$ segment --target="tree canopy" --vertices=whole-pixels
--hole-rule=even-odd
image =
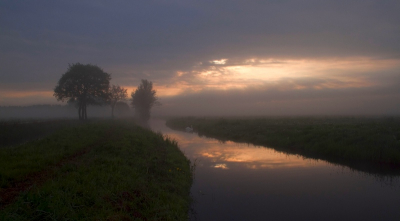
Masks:
[[[58,101],[74,101],[78,109],[79,119],[83,120],[87,119],[87,113],[86,108],[88,104],[96,105],[100,105],[104,103],[109,97],[110,74],[106,73],[99,67],[95,65],[88,64],[84,65],[84,64],[77,63],[75,64],[69,65],[67,72],[62,75],[56,86],[54,90],[54,95]]]
[[[147,121],[150,119],[150,111],[153,106],[157,100],[156,93],[155,89],[154,91],[153,89],[153,85],[151,81],[145,80],[141,80],[141,83],[135,91],[131,93],[132,101],[132,105],[134,108],[136,117],[140,119],[140,120]]]

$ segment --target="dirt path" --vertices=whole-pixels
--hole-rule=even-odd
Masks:
[[[26,175],[24,179],[19,181],[14,182],[11,187],[3,188],[0,191],[0,209],[2,209],[6,206],[14,202],[19,195],[23,192],[29,190],[34,185],[38,186],[42,184],[53,176],[57,170],[61,168],[65,164],[73,162],[78,162],[77,158],[91,151],[95,146],[100,145],[110,140],[113,134],[113,130],[112,128],[107,131],[103,137],[96,142],[80,150],[69,156],[65,157],[54,165],[49,166],[41,171],[33,173]]]

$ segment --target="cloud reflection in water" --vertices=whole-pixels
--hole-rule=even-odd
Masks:
[[[194,157],[218,163],[217,165],[228,165],[233,163],[237,165],[251,169],[263,169],[270,168],[268,169],[287,167],[306,167],[315,166],[310,162],[313,160],[306,160],[298,156],[281,153],[269,148],[259,147],[251,145],[237,143],[228,141],[229,142],[222,143],[217,140],[210,140],[214,142],[207,141],[209,142],[201,148],[196,148],[194,155]],[[213,166],[216,168],[221,168],[219,167]]]
[[[312,167],[326,165],[323,162],[304,158],[297,155],[291,155],[276,151],[270,148],[248,144],[231,142],[231,141],[224,142],[214,139],[205,139],[200,137],[196,134],[192,134],[169,130],[168,131],[168,136],[178,141],[179,146],[185,153],[187,157],[193,160],[202,161],[198,166],[208,166],[219,169],[228,169],[234,164],[235,166],[250,169],[271,169],[278,168],[301,167]]]

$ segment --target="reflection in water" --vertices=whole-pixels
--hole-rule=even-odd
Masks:
[[[317,166],[318,161],[314,160],[306,160],[299,156],[286,154],[268,148],[247,144],[232,142],[233,141],[222,142],[215,139],[206,138],[197,136],[197,134],[180,132],[172,130],[163,126],[162,121],[153,121],[152,129],[156,131],[160,131],[169,137],[178,141],[180,148],[185,152],[191,153],[186,155],[191,159],[206,159],[211,162],[222,162],[224,163],[215,164],[220,166],[212,166],[215,168],[227,168],[226,164],[233,163],[239,163],[244,167],[254,169],[285,167],[306,167]]]
[[[158,131],[178,141],[180,148],[191,161],[196,163],[195,180],[191,190],[194,201],[194,209],[196,215],[191,214],[191,219],[196,220],[352,220],[400,220],[400,186],[399,177],[391,177],[391,185],[385,185],[373,176],[353,171],[344,167],[336,166],[324,161],[305,159],[300,156],[284,154],[268,148],[232,142],[226,142],[222,143],[215,139],[203,138],[191,133],[173,131],[165,126],[165,121],[151,121],[152,130]]]
[[[248,168],[255,169],[267,168],[288,167],[308,167],[313,165],[298,157],[284,154],[277,152],[271,149],[267,149],[262,147],[257,147],[250,145],[241,144],[230,142],[221,143],[214,140],[211,140],[215,142],[209,142],[207,148],[198,149],[195,157],[200,158],[209,158],[210,161],[215,162],[224,162],[224,165],[231,163],[240,163],[244,166]]]

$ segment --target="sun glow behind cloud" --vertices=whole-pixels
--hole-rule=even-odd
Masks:
[[[53,96],[53,93],[55,92],[49,91],[4,91],[2,92],[3,96],[6,96],[10,98],[18,98],[31,97],[35,97],[39,96],[40,97],[48,97]]]
[[[218,65],[222,65],[227,63],[225,62],[229,59],[222,59],[218,60],[214,60],[209,62],[214,64]]]
[[[177,71],[169,77],[166,77],[161,80],[148,75],[149,80],[153,81],[157,96],[161,98],[164,97],[185,96],[186,94],[201,93],[205,91],[229,91],[233,90],[245,91],[249,89],[256,89],[260,90],[271,89],[277,91],[300,90],[309,89],[317,91],[324,89],[332,89],[337,90],[349,88],[363,88],[372,87],[382,82],[372,80],[368,77],[381,73],[388,72],[395,70],[400,70],[400,61],[393,59],[382,60],[364,57],[353,57],[355,58],[315,59],[266,59],[250,58],[239,61],[230,60],[225,58],[213,60],[206,62],[199,62],[190,69]],[[27,91],[19,89],[14,91],[11,87],[2,92],[0,98],[3,105],[16,104],[20,101],[26,102],[27,99],[37,97],[48,102],[57,103],[54,98],[52,90],[44,91]],[[111,73],[115,73],[112,83],[120,83],[121,86],[128,89],[129,98],[131,93],[136,89],[138,81],[138,78],[124,79],[124,83],[118,81],[117,71],[111,70]],[[122,73],[129,72],[129,67],[125,66],[118,70]]]
[[[193,71],[178,71],[174,77],[168,85],[158,84],[157,88],[159,96],[173,96],[190,92],[197,92],[205,90],[219,90],[242,89],[258,87],[263,87],[266,85],[270,85],[281,90],[306,89],[314,89],[316,90],[329,88],[333,89],[370,87],[377,84],[362,75],[366,73],[384,71],[399,67],[399,60],[375,60],[371,58],[358,58],[315,60],[309,59],[300,60],[286,59],[247,59],[242,62],[231,62],[227,59],[214,60],[209,62],[211,65],[205,67],[200,65],[194,66]],[[295,83],[306,80],[315,83],[301,84]]]
[[[28,91],[20,90],[7,90],[5,91],[0,91],[0,103],[3,105],[16,105],[18,106],[23,104],[27,105],[40,104],[42,104],[37,102],[50,103],[55,103],[56,100],[53,96],[54,91],[46,91],[26,90]]]

